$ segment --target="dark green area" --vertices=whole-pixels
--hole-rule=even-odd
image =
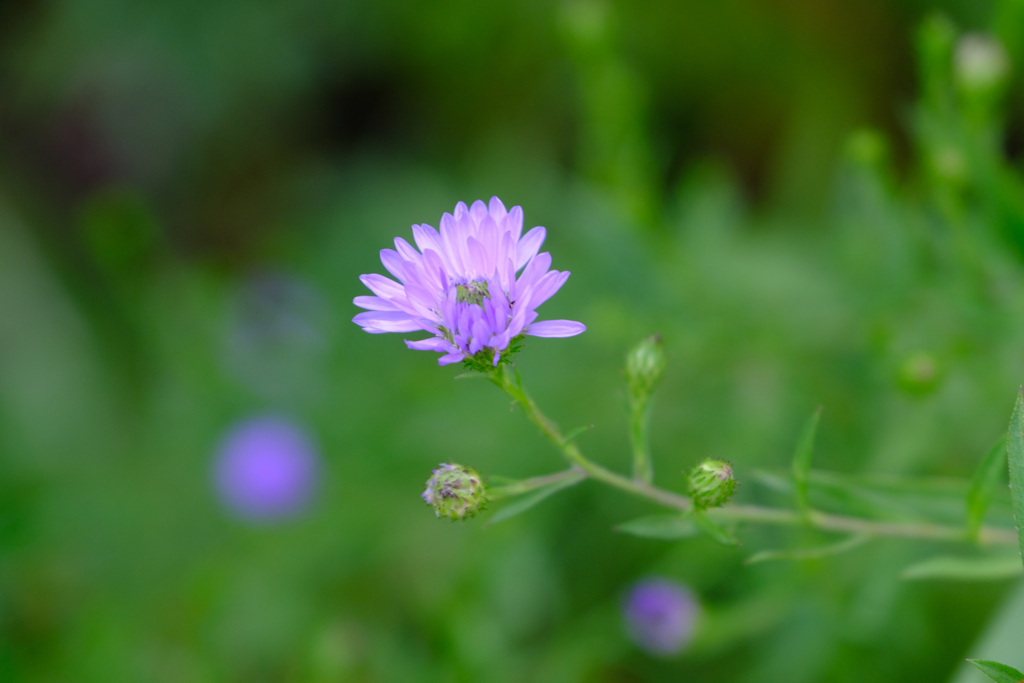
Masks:
[[[384,272],[377,254],[413,223],[436,224],[457,202],[497,195],[547,230],[554,268],[574,273],[541,316],[584,321],[589,331],[572,339],[529,339],[515,363],[530,394],[564,429],[595,424],[575,440],[590,458],[624,473],[632,467],[623,354],[643,337],[660,333],[669,363],[652,403],[649,441],[658,485],[684,492],[687,470],[708,456],[729,461],[740,483],[736,501],[793,507],[794,495],[754,471],[788,472],[802,424],[821,405],[807,501],[830,511],[966,525],[968,481],[998,438],[1024,375],[1024,87],[1024,2],[587,2],[412,2],[52,0],[0,6],[0,681],[591,681],[939,681],[962,665],[1011,582],[901,581],[905,567],[971,548],[910,541],[873,541],[833,556],[839,537],[771,526],[730,529],[743,546],[726,547],[655,518],[635,523],[653,539],[617,532],[615,526],[666,512],[587,481],[499,525],[442,523],[418,497],[433,467],[454,460],[494,477],[528,478],[563,469],[559,455],[487,381],[455,381],[462,367],[437,368],[435,354],[406,350],[401,335],[368,335],[351,323],[361,273]],[[263,412],[288,414],[309,429],[325,458],[319,498],[305,516],[276,524],[250,525],[230,516],[213,494],[210,470],[217,444],[233,421]],[[619,604],[634,581],[654,574],[685,583],[704,605],[695,642],[677,658],[652,659],[625,639]],[[964,36],[978,31],[1002,41],[1011,75],[990,82],[964,64]],[[875,488],[822,483],[823,469],[886,478],[894,491],[905,476],[963,480],[886,498]],[[994,494],[985,523],[1011,526],[1004,488]],[[800,561],[744,563],[748,556],[804,547]]]

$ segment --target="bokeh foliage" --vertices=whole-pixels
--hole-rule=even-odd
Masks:
[[[931,510],[955,523],[963,519],[966,480],[1002,434],[1024,367],[1024,194],[1020,174],[1024,2],[606,2],[191,2],[150,5],[116,0],[55,0],[0,8],[0,515],[0,679],[36,681],[890,681],[947,679],[966,655],[1023,663],[974,644],[1001,605],[1011,605],[1011,582],[900,581],[903,568],[947,549],[928,543],[874,542],[838,558],[743,565],[753,552],[831,540],[806,532],[743,528],[741,550],[698,539],[667,543],[627,536],[612,527],[652,509],[586,482],[501,525],[439,523],[417,497],[432,467],[452,459],[494,476],[529,477],[558,469],[558,456],[486,382],[462,381],[392,335],[369,336],[350,323],[360,273],[381,271],[376,253],[415,222],[435,223],[456,201],[496,195],[548,228],[554,266],[574,274],[542,314],[585,321],[589,332],[572,340],[532,340],[517,363],[532,394],[563,426],[596,425],[578,441],[593,459],[625,472],[630,463],[623,355],[641,337],[660,332],[670,364],[653,403],[651,442],[658,483],[683,491],[688,468],[707,455],[733,462],[744,501],[784,501],[757,471],[784,473],[803,423],[821,404],[814,465],[851,475],[936,477]],[[236,520],[215,499],[210,472],[216,444],[234,420],[263,412],[288,414],[311,430],[326,461],[320,495],[307,516],[267,527]],[[626,641],[618,608],[631,582],[654,574],[690,585],[704,605],[696,642],[680,658],[651,659]],[[998,93],[965,91],[954,73],[956,43],[966,31],[989,31],[1004,43],[1014,76]],[[916,511],[825,497],[812,483],[811,501],[912,518]],[[1008,524],[1004,500],[990,518]]]

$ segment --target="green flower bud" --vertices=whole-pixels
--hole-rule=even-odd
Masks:
[[[632,400],[642,402],[647,400],[662,377],[666,364],[666,360],[660,335],[652,335],[639,343],[628,353],[626,361],[626,376],[630,394]]]
[[[481,477],[477,471],[471,468],[455,464],[442,463],[439,468],[434,470],[421,496],[425,502],[433,507],[438,517],[447,517],[453,520],[463,520],[474,516],[486,506],[487,501],[486,488]]]
[[[729,500],[735,491],[737,484],[734,478],[731,466],[727,463],[720,460],[708,459],[694,467],[689,476],[688,482],[689,488],[689,494],[696,508],[700,510],[721,506]]]
[[[904,359],[898,370],[897,381],[901,388],[910,394],[920,396],[926,395],[934,391],[940,384],[942,377],[941,369],[936,359],[932,354],[925,352],[917,352]]]

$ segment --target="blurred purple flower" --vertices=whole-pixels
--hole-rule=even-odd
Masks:
[[[406,342],[409,348],[443,353],[438,362],[443,366],[479,355],[497,367],[502,355],[518,336],[565,337],[579,334],[587,329],[582,323],[565,320],[536,321],[536,308],[558,291],[570,273],[550,270],[551,255],[538,252],[546,236],[545,228],[537,226],[522,236],[523,211],[517,206],[508,211],[496,196],[487,205],[478,200],[470,208],[460,201],[452,214],[442,215],[439,232],[427,224],[411,226],[418,250],[400,237],[395,239],[396,250],[381,250],[381,263],[401,284],[378,274],[362,275],[360,279],[376,296],[357,296],[353,303],[368,310],[355,316],[353,321],[370,333],[427,331],[434,337]]]
[[[637,582],[625,601],[624,610],[627,632],[637,645],[652,654],[663,656],[675,654],[684,649],[691,639],[699,610],[696,599],[690,591],[680,584],[662,579],[653,579]]]
[[[319,456],[307,433],[293,422],[283,417],[261,416],[238,423],[231,428],[220,445],[214,471],[215,485],[223,503],[234,512],[245,518],[262,521],[276,519],[294,514],[306,507],[315,491],[319,472]]]

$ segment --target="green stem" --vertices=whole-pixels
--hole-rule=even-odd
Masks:
[[[649,483],[653,482],[653,470],[648,445],[648,440],[649,400],[631,400],[631,439],[633,451],[633,475],[635,479]]]
[[[537,489],[568,480],[577,481],[587,478],[587,474],[579,468],[574,466],[566,470],[548,475],[539,476],[505,485],[488,488],[488,496],[492,501],[524,494]]]
[[[489,374],[490,379],[511,398],[522,407],[526,416],[562,453],[573,467],[563,472],[531,479],[506,487],[500,487],[498,497],[517,495],[570,477],[591,478],[663,506],[683,512],[692,512],[693,506],[689,498],[657,487],[643,480],[627,478],[585,458],[574,442],[566,441],[556,424],[540,411],[536,404],[523,388],[514,370],[506,365]],[[806,526],[825,532],[853,533],[879,537],[914,538],[959,542],[972,541],[965,527],[922,522],[885,522],[832,514],[810,509],[805,514],[795,511],[751,505],[728,505],[707,511],[710,516],[723,521],[738,521],[773,525]],[[1018,541],[1016,531],[1005,528],[982,527],[977,534],[977,543],[984,545],[1015,545]]]

